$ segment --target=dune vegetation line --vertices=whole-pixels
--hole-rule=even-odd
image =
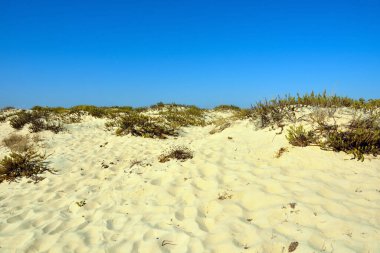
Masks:
[[[303,147],[310,146],[319,146],[322,150],[342,151],[352,155],[354,159],[363,161],[366,155],[377,156],[380,152],[380,99],[364,100],[325,94],[312,94],[280,97],[270,100],[259,101],[250,108],[242,108],[232,105],[221,105],[211,109],[204,109],[191,105],[170,104],[158,103],[149,107],[143,107],[135,108],[127,106],[99,107],[88,105],[81,105],[68,108],[35,106],[29,110],[20,110],[9,106],[0,110],[0,123],[6,123],[16,130],[20,130],[27,126],[30,133],[37,133],[43,131],[50,131],[56,134],[66,131],[65,125],[79,123],[87,116],[106,119],[104,131],[112,131],[116,136],[130,135],[139,137],[165,139],[173,137],[178,139],[182,127],[214,125],[209,134],[216,134],[231,126],[235,120],[248,120],[258,129],[266,128],[280,131],[275,134],[284,134],[291,145]],[[13,181],[21,177],[27,177],[37,181],[41,179],[38,175],[46,171],[54,173],[46,161],[48,155],[39,151],[37,147],[40,140],[34,137],[14,134],[2,140],[2,145],[9,148],[10,154],[0,159],[0,181]],[[174,158],[181,160],[193,158],[192,152],[185,147],[178,147],[160,156],[160,161],[164,162]],[[343,123],[338,120],[337,111],[342,112],[350,116],[349,120]],[[216,113],[230,113],[222,119],[212,116]],[[286,150],[281,150],[279,156]]]

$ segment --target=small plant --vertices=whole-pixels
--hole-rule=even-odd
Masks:
[[[218,198],[219,200],[223,200],[230,199],[232,198],[232,194],[231,194],[227,192],[222,192],[224,193],[219,193]]]
[[[289,252],[294,252],[297,248],[299,244],[299,243],[295,241],[296,242],[291,242],[288,248],[288,252],[291,253]]]
[[[279,158],[284,154],[282,153],[288,152],[288,148],[282,147],[276,152],[275,157],[275,158]]]
[[[159,156],[159,162],[163,163],[172,160],[170,159],[175,159],[180,161],[182,162],[193,158],[193,153],[189,148],[182,146],[174,146],[172,149]]]
[[[135,160],[131,160],[130,163],[130,168],[134,167],[132,166],[137,166],[142,164],[144,162],[141,160],[133,159]]]
[[[82,200],[75,203],[80,207],[84,207],[82,206],[86,205],[86,201],[84,200]]]
[[[38,175],[46,171],[53,173],[54,171],[48,167],[48,163],[46,162],[47,154],[40,154],[32,148],[30,148],[25,152],[20,153],[18,152],[13,152],[9,155],[4,157],[0,162],[0,183],[5,180],[10,181],[15,181],[20,178],[23,177],[31,178],[33,181],[38,182],[44,178],[39,176]]]
[[[286,137],[290,144],[294,145],[295,146],[305,147],[313,143],[316,139],[313,133],[313,131],[306,131],[303,127],[302,125],[298,126],[299,127],[290,126],[290,129],[288,130],[288,134]]]

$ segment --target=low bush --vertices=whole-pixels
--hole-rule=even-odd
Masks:
[[[29,112],[23,111],[17,113],[16,116],[10,119],[10,125],[15,129],[19,130],[23,128],[25,124],[31,123],[34,119],[33,114]]]
[[[96,118],[103,118],[107,116],[108,114],[107,108],[98,107],[91,105],[79,105],[70,108],[70,113],[79,114],[81,115],[84,112],[88,113],[88,115],[90,115]]]
[[[10,119],[10,125],[14,128],[18,130],[22,129],[26,124],[30,124],[29,130],[32,132],[39,132],[44,130],[48,130],[54,132],[52,133],[57,133],[64,130],[63,125],[60,123],[52,120],[52,114],[50,111],[43,109],[36,109],[28,112],[26,111],[22,111],[18,113]]]
[[[24,152],[13,152],[9,155],[4,157],[0,162],[0,183],[4,181],[15,181],[20,178],[23,177],[31,178],[35,182],[42,181],[43,177],[38,176],[46,171],[53,173],[55,172],[48,167],[48,162],[46,162],[47,155],[43,154],[40,154],[32,148],[31,148]]]
[[[341,130],[329,131],[326,135],[325,141],[323,142],[322,147],[325,149],[329,149],[335,151],[342,151],[354,155],[354,159],[357,159],[363,161],[365,154],[371,154],[375,156],[380,155],[380,121],[378,115],[370,115],[363,118],[364,117],[355,118],[351,120],[345,129]]]
[[[139,113],[133,112],[122,117],[117,123],[118,128],[116,132],[117,135],[125,135],[130,134],[134,136],[139,136],[151,138],[157,138],[164,139],[168,136],[177,136],[178,134],[175,128],[165,125],[165,123],[156,118],[149,116],[144,115]]]
[[[363,161],[365,154],[371,154],[377,156],[380,152],[380,131],[373,131],[370,129],[353,129],[355,130],[341,131],[334,131],[329,133],[326,140],[323,144],[324,149],[330,149],[337,152],[342,151],[354,155],[354,159],[357,159]]]
[[[159,162],[163,163],[172,160],[170,159],[175,159],[180,161],[182,162],[193,158],[193,152],[188,148],[184,146],[175,146],[170,149],[170,150],[159,156]]]
[[[294,145],[295,146],[305,147],[315,142],[316,140],[316,138],[313,132],[314,131],[306,131],[303,127],[302,125],[298,126],[299,127],[290,126],[290,128],[286,137],[290,144]]]
[[[364,155],[371,154],[375,156],[380,155],[380,120],[378,115],[374,114],[370,114],[365,117],[352,118],[347,125],[340,128],[336,125],[330,125],[323,121],[319,121],[318,126],[312,131],[305,131],[302,126],[295,127],[291,126],[286,137],[290,143],[295,146],[307,146],[312,144],[320,146],[323,150],[330,150],[338,152],[342,151],[348,154],[352,154],[354,159],[364,161]]]

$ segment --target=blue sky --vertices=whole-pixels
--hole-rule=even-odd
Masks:
[[[223,104],[235,104],[246,108],[259,99],[270,98],[280,95],[326,90],[330,93],[358,98],[380,98],[380,0],[358,1],[307,1],[209,1],[188,0],[148,1],[144,0],[124,1],[104,0],[82,1],[0,0],[0,106],[30,107],[34,105],[53,106],[70,106],[80,104],[145,106],[161,101],[191,104],[207,107]]]

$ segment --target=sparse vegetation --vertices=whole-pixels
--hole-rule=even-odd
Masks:
[[[36,183],[44,178],[38,175],[47,171],[53,173],[55,172],[48,167],[48,162],[46,162],[47,155],[38,153],[35,149],[29,148],[24,152],[13,152],[9,155],[4,157],[0,162],[0,183],[4,181],[15,181],[22,177],[26,177],[31,179]]]
[[[51,114],[48,110],[33,110],[31,111],[22,111],[18,112],[15,116],[10,119],[10,125],[14,128],[18,130],[22,129],[26,124],[30,124],[29,129],[32,132],[39,132],[44,130],[48,130],[57,133],[64,129],[62,124],[57,121],[53,121]]]
[[[220,105],[218,106],[217,106],[213,109],[216,111],[237,111],[241,110],[241,108],[237,106],[233,105]]]
[[[358,117],[351,119],[347,125],[342,125],[339,127],[335,123],[332,125],[326,123],[325,116],[317,118],[315,121],[317,125],[314,130],[307,131],[301,126],[296,127],[291,126],[288,132],[287,138],[290,144],[303,147],[311,144],[320,146],[323,150],[330,150],[338,152],[341,151],[354,155],[354,159],[364,161],[364,155],[369,154],[376,156],[380,154],[380,124],[379,115],[373,113],[363,117]]]
[[[204,110],[194,106],[181,107],[175,106],[170,106],[165,109],[167,110],[162,110],[159,112],[159,116],[163,118],[166,122],[169,125],[173,128],[177,129],[181,127],[194,126],[202,126],[206,125],[204,113]]]
[[[363,99],[356,100],[346,97],[342,97],[334,95],[330,96],[325,91],[321,94],[315,94],[314,92],[300,96],[299,94],[295,97],[289,95],[284,98],[279,97],[268,101],[268,100],[261,101],[251,108],[249,116],[251,119],[256,121],[259,128],[280,126],[287,122],[296,123],[297,119],[295,113],[299,108],[308,107],[327,108],[329,114],[335,112],[336,108],[347,107],[354,109],[358,109],[372,112],[380,107],[380,99],[370,100],[367,101]]]
[[[184,146],[175,146],[170,149],[170,150],[159,156],[159,162],[163,163],[172,160],[170,159],[175,159],[180,161],[182,162],[193,158],[193,152],[188,148]]]
[[[258,128],[264,128],[270,126],[274,127],[275,126],[280,127],[284,127],[284,121],[286,120],[294,122],[296,121],[295,106],[287,102],[287,100],[275,99],[270,101],[265,100],[262,102],[258,102],[251,110],[251,119],[256,120]]]
[[[222,192],[224,193],[219,193],[218,195],[218,199],[221,200],[231,199],[232,198],[232,194],[231,194],[227,192]]]
[[[215,126],[209,133],[212,134],[219,133],[230,127],[232,124],[229,120],[225,119],[220,119],[214,122]]]
[[[335,114],[338,109],[346,107],[343,111],[349,115],[350,110],[359,115],[378,115],[380,108],[380,99],[365,100],[329,95],[325,92],[318,94],[312,93],[303,95],[279,97],[274,99],[257,102],[251,109],[242,109],[233,105],[222,105],[215,107],[214,111],[227,111],[234,114],[227,119],[216,121],[212,114],[206,114],[207,110],[192,106],[176,104],[167,104],[160,102],[149,107],[132,108],[127,106],[99,107],[91,105],[80,105],[69,108],[57,107],[48,107],[34,106],[31,111],[19,110],[8,111],[1,109],[0,122],[9,121],[10,125],[16,129],[21,129],[28,124],[30,132],[36,132],[47,130],[57,133],[63,130],[63,123],[79,123],[84,115],[88,115],[98,118],[106,118],[110,120],[105,124],[107,130],[116,129],[116,135],[128,135],[165,139],[170,136],[178,136],[180,128],[191,126],[204,126],[208,124],[215,124],[215,128],[209,134],[220,132],[229,127],[235,120],[251,118],[259,128],[281,128],[280,135],[287,124],[296,124],[302,121],[308,121],[313,128],[307,132],[302,126],[291,126],[286,137],[292,145],[299,146],[317,145],[326,150],[341,151],[354,155],[357,159],[362,160],[365,154],[378,155],[379,151],[378,137],[379,133],[375,125],[379,123],[377,119],[356,120],[345,126],[337,124]],[[308,112],[313,111],[307,116],[298,112]]]

